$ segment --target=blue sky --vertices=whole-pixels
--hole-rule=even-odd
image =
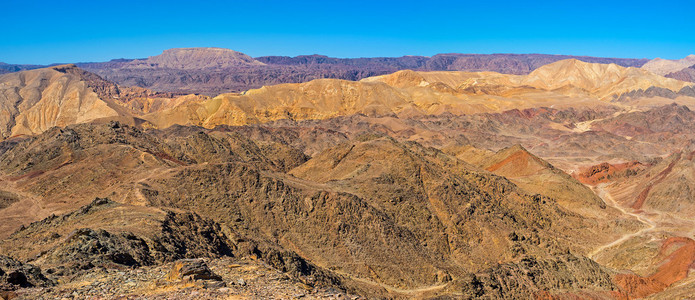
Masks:
[[[114,58],[141,58],[158,54],[165,49],[177,47],[225,47],[246,53],[252,56],[320,54],[338,57],[363,57],[417,55],[430,56],[439,53],[536,53],[645,58],[680,58],[695,52],[695,1],[499,1],[290,1],[98,1],[55,1],[1,0],[0,5],[0,24],[3,28],[0,38],[0,63],[44,64],[62,62],[104,61]]]

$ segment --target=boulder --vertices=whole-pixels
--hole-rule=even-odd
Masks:
[[[173,267],[167,276],[167,279],[171,281],[177,281],[182,280],[186,281],[203,280],[221,281],[222,279],[218,274],[213,273],[202,259],[183,259],[175,262]]]

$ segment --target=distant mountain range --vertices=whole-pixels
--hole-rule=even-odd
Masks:
[[[581,56],[534,54],[438,54],[431,57],[416,56],[363,58],[335,58],[319,55],[308,55],[292,57],[282,56],[268,56],[252,58],[242,53],[228,49],[218,48],[177,48],[166,50],[161,54],[144,59],[117,59],[105,62],[76,63],[77,66],[121,85],[143,87],[157,91],[181,93],[197,93],[211,96],[226,92],[238,92],[267,85],[283,83],[299,83],[321,78],[335,78],[355,81],[363,78],[391,73],[400,70],[409,69],[421,71],[489,71],[519,75],[527,74],[543,65],[566,59],[577,59],[584,62],[608,64],[613,63],[625,67],[642,67],[649,59],[608,58]],[[37,68],[42,66],[24,65],[0,65],[0,73],[12,72]]]
[[[36,69],[39,68],[45,67],[47,66],[39,65],[29,65],[13,64],[9,64],[1,62],[0,63],[0,74],[16,72],[26,70]]]

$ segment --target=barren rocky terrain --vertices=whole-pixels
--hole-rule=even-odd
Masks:
[[[187,95],[129,86],[103,73],[94,74],[75,65],[61,65],[0,75],[0,282],[0,295],[6,299],[104,298],[148,299],[331,298],[455,298],[620,299],[688,297],[694,288],[691,271],[695,261],[693,230],[695,98],[693,83],[667,78],[638,67],[645,61],[521,55],[407,57],[396,59],[334,59],[320,56],[252,58],[227,49],[182,49],[147,59],[110,62],[110,67],[136,70],[149,79],[164,68],[186,72],[204,69],[326,66],[359,69],[367,73],[346,80],[332,78],[281,84],[211,96]]]

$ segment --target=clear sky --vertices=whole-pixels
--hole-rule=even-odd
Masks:
[[[0,0],[0,63],[44,64],[62,62],[106,61],[115,58],[142,58],[159,54],[165,49],[177,47],[220,47],[233,49],[253,56],[319,54],[338,57],[363,57],[417,55],[430,56],[439,53],[536,53],[645,58],[659,57],[673,59],[695,53],[695,1],[477,1],[438,1],[434,0],[368,1],[205,1],[114,1]]]

